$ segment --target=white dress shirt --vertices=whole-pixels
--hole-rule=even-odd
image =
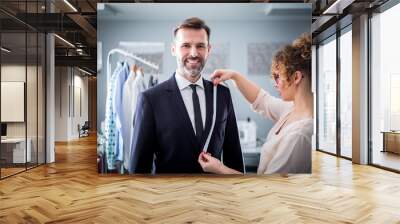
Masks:
[[[192,124],[193,129],[196,134],[194,111],[192,97],[192,90],[190,86],[192,84],[196,84],[196,90],[199,100],[202,119],[203,128],[204,130],[206,117],[205,108],[206,103],[205,100],[205,94],[203,82],[203,78],[201,77],[195,82],[197,83],[192,83],[182,76],[175,73],[175,77],[176,81],[184,102],[187,111]]]
[[[283,127],[288,115],[293,109],[293,103],[284,101],[278,98],[272,96],[265,91],[261,89],[256,99],[251,106],[253,110],[259,113],[263,116],[272,120],[275,124],[268,134],[266,141],[261,150],[260,160],[257,173],[260,174],[287,173],[311,173],[311,140],[313,133],[313,118],[307,118],[295,121]]]
[[[129,157],[130,159],[130,153],[132,150],[132,144],[134,121],[134,117],[136,109],[138,96],[143,91],[147,89],[144,76],[139,69],[135,74],[131,72],[124,85],[123,86],[123,93],[122,100],[123,108],[122,133],[124,141],[124,165],[127,170],[130,163]]]

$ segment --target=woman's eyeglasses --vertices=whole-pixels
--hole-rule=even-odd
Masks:
[[[280,85],[279,84],[281,80],[280,75],[275,73],[275,74],[272,75],[273,80],[274,80],[276,85]]]
[[[272,77],[275,82],[276,85],[279,85],[281,83],[281,79],[282,80],[280,75],[276,73],[275,73],[271,75],[273,76]],[[304,78],[304,76],[302,73],[302,78]]]

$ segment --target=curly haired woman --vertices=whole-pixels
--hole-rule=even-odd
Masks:
[[[278,173],[282,174],[293,173],[311,173],[311,139],[313,132],[313,95],[311,89],[311,40],[310,35],[303,34],[290,45],[284,47],[276,53],[272,61],[271,71],[272,77],[275,81],[275,86],[281,97],[281,99],[272,96],[266,91],[262,89],[239,73],[231,70],[216,70],[212,75],[212,80],[216,86],[221,82],[230,79],[234,81],[237,87],[251,105],[254,111],[271,120],[275,123],[268,135],[266,141],[261,150],[260,161],[257,174],[267,174]],[[201,153],[198,160],[204,171],[212,173],[223,174],[239,174],[241,173],[226,166],[219,160],[206,153]]]

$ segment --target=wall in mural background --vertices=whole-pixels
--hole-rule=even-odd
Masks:
[[[159,73],[163,71],[163,61],[164,53],[160,53],[149,53],[135,54],[142,58],[155,64],[159,66],[159,71],[156,73]],[[151,69],[151,68],[147,66],[143,66],[142,68],[143,68],[145,74],[153,74],[155,71]]]
[[[230,44],[228,43],[215,43],[217,44],[212,44],[212,52],[209,57],[207,61],[206,65],[203,71],[203,73],[208,75],[213,73],[215,69],[228,68],[230,65]]]
[[[266,43],[249,43],[247,46],[247,62],[248,68],[247,66],[247,71],[249,75],[263,75],[270,74],[271,63],[271,59],[276,51],[281,47],[288,43],[284,42],[280,42],[270,43],[264,42]]]
[[[119,44],[120,48],[127,50],[129,52],[134,54],[147,61],[151,62],[159,67],[159,69],[157,73],[163,73],[164,55],[165,49],[166,51],[165,44],[162,42],[151,42],[129,41],[120,41]],[[139,66],[143,68],[145,74],[153,74],[156,72],[147,66],[143,66],[139,63],[141,62],[136,62]]]

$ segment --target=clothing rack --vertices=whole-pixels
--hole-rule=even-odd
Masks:
[[[111,64],[110,60],[112,55],[117,54],[121,55],[128,58],[133,59],[135,63],[138,62],[139,62],[157,71],[159,70],[159,66],[155,64],[125,50],[118,48],[114,48],[108,52],[107,59],[107,63],[106,86],[107,91],[108,89],[109,81],[111,77]],[[105,172],[107,172],[107,161],[105,160],[103,161],[105,168]],[[121,164],[121,173],[123,173],[123,164]],[[105,153],[105,159],[107,153]]]
[[[111,75],[111,66],[110,61],[111,55],[118,53],[126,57],[128,57],[140,62],[143,64],[148,66],[158,71],[159,70],[159,66],[140,57],[136,55],[119,48],[115,48],[111,50],[110,50],[107,57],[107,84],[108,84],[110,73]]]

